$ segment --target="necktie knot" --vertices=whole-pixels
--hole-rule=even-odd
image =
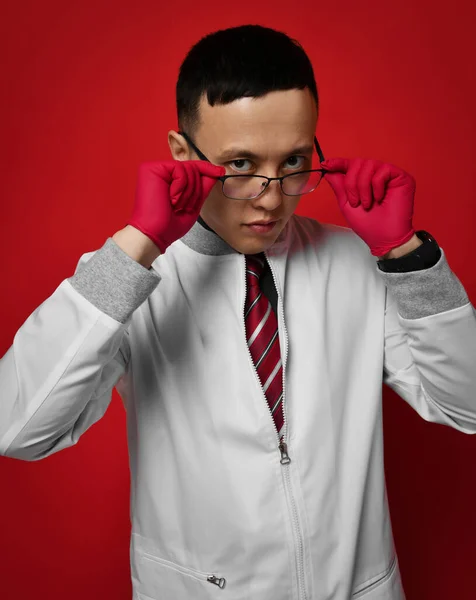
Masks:
[[[252,287],[259,286],[259,280],[264,270],[265,264],[265,260],[261,253],[260,255],[246,255],[246,268],[247,284]]]

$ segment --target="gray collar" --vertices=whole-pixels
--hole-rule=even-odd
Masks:
[[[200,221],[196,221],[192,227],[180,240],[191,249],[201,254],[210,255],[222,255],[236,253],[238,252],[217,234],[207,226],[200,223]]]

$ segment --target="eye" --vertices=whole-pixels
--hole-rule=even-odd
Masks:
[[[306,161],[307,161],[307,157],[305,156],[292,156],[285,162],[289,162],[293,163],[290,168],[293,169],[300,169],[304,166]],[[303,161],[301,162],[296,164],[295,160],[300,159]]]
[[[251,161],[247,159],[237,159],[233,161],[232,161],[228,164],[235,170],[239,172],[245,172],[251,170],[251,168],[245,169],[241,168],[243,165],[243,163],[250,163],[251,165]]]

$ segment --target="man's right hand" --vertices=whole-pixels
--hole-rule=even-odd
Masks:
[[[226,171],[224,167],[217,166],[205,161],[196,160],[184,161],[171,160],[165,161],[147,162],[140,164],[133,212],[128,224],[139,230],[155,243],[162,254],[167,247],[187,233],[197,220],[202,206],[216,182],[218,177],[225,175]]]

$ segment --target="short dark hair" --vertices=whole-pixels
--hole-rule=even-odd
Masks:
[[[207,35],[200,40],[190,49],[181,66],[176,86],[176,103],[179,129],[193,136],[200,122],[199,107],[201,98],[205,92],[210,105],[230,103],[242,97],[261,97],[272,91],[309,88],[319,109],[317,88],[313,68],[309,58],[299,42],[291,38],[283,32],[259,25],[250,24],[217,31]]]

